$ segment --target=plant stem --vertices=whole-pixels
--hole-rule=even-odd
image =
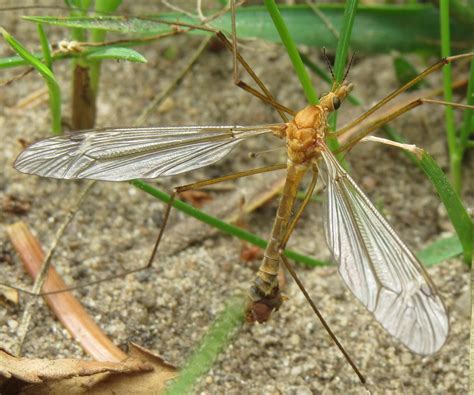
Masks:
[[[452,107],[446,105],[445,110],[445,124],[450,160],[450,169],[451,181],[456,192],[460,192],[462,180],[461,179],[461,156],[458,147],[456,132],[454,122],[454,113]],[[440,20],[441,42],[441,56],[446,57],[450,56],[450,37],[449,0],[440,0],[439,6],[440,8]],[[450,64],[443,67],[444,100],[451,102],[452,100],[452,69]]]
[[[265,0],[265,5],[280,36],[281,40],[285,47],[302,86],[307,100],[311,104],[318,104],[318,98],[315,90],[311,82],[311,80],[302,61],[295,43],[292,38],[278,8],[273,0]]]

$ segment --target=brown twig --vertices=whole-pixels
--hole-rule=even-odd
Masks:
[[[122,361],[127,355],[112,343],[95,323],[78,301],[70,292],[63,292],[58,294],[45,295],[44,297],[50,308],[56,315],[61,323],[82,346],[87,353],[97,360],[102,361]],[[40,244],[23,222],[18,222],[8,227],[7,231],[11,242],[19,255],[29,274],[34,278],[38,276],[45,257]],[[55,290],[67,288],[65,283],[53,267],[51,265],[48,270],[46,280],[42,288],[44,292],[54,292]]]

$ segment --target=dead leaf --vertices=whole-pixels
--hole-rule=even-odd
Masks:
[[[179,198],[195,207],[199,208],[203,207],[206,203],[213,200],[212,196],[208,193],[204,191],[198,190],[187,190],[189,191],[184,191],[179,193]]]
[[[71,292],[60,292],[62,293],[43,295],[51,309],[56,315],[63,325],[71,334],[94,359],[101,361],[120,361],[126,358],[126,354],[116,346],[112,342],[101,330],[91,317]],[[39,271],[44,259],[44,254],[38,240],[31,233],[25,223],[20,222],[7,226],[7,232],[11,242],[17,252],[30,275],[35,278]],[[49,269],[47,278],[42,289],[44,293],[65,289],[67,286],[52,265]]]
[[[242,247],[240,254],[240,259],[245,262],[251,262],[257,260],[259,260],[263,258],[263,250],[257,246],[249,245],[246,242]]]
[[[142,394],[159,394],[164,390],[168,381],[176,377],[178,373],[177,368],[166,362],[160,357],[148,350],[142,347],[132,343],[129,350],[129,357],[133,359],[138,359],[152,366],[153,370],[147,372],[143,372],[138,375],[108,375],[108,378],[98,383],[91,389],[91,393],[105,393]]]
[[[131,343],[127,359],[121,362],[101,362],[64,359],[53,360],[18,358],[0,350],[0,394],[16,393],[29,394],[119,394],[158,394],[163,391],[168,381],[177,376],[177,369],[146,349]]]
[[[27,214],[31,207],[31,202],[13,195],[6,195],[3,200],[2,207],[4,212],[18,215],[22,215]]]
[[[31,359],[20,357],[16,357],[3,350],[0,350],[0,374],[5,378],[14,377],[28,383],[39,383],[48,380],[55,380],[77,376],[86,376],[106,372],[130,372],[147,371],[152,370],[151,366],[145,362],[136,358],[128,358],[121,362],[84,361],[85,360],[63,359],[50,360],[44,359]]]
[[[12,304],[17,305],[19,302],[19,294],[18,290],[8,287],[1,285],[0,286],[0,303],[4,305]]]
[[[22,149],[26,149],[30,144],[31,146],[31,142],[23,138],[18,138],[17,142],[18,142]]]
[[[170,97],[166,97],[161,103],[158,108],[157,110],[160,114],[168,112],[172,110],[176,105],[175,101]]]

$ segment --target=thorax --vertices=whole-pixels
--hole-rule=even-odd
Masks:
[[[295,164],[306,164],[319,154],[320,150],[320,142],[325,136],[328,127],[327,122],[327,113],[323,107],[319,105],[309,105],[297,113],[294,119],[286,124],[279,132],[281,137],[287,138],[288,158]]]

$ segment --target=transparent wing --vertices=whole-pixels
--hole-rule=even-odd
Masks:
[[[444,304],[437,294],[434,286],[421,264],[346,172],[341,167],[330,151],[321,153],[327,170],[325,205],[325,223],[326,239],[335,259],[339,265],[339,272],[348,287],[352,292],[386,330],[413,351],[420,354],[430,354],[439,350],[447,338],[449,326],[447,313]]]
[[[250,137],[271,132],[271,125],[242,127],[238,126],[218,126],[162,127],[107,129],[90,130],[68,135],[52,137],[32,144],[17,157],[14,167],[21,172],[47,177],[66,179],[86,178],[99,180],[120,181],[138,178],[153,178],[178,174],[211,164],[219,160],[231,151],[235,145]]]

